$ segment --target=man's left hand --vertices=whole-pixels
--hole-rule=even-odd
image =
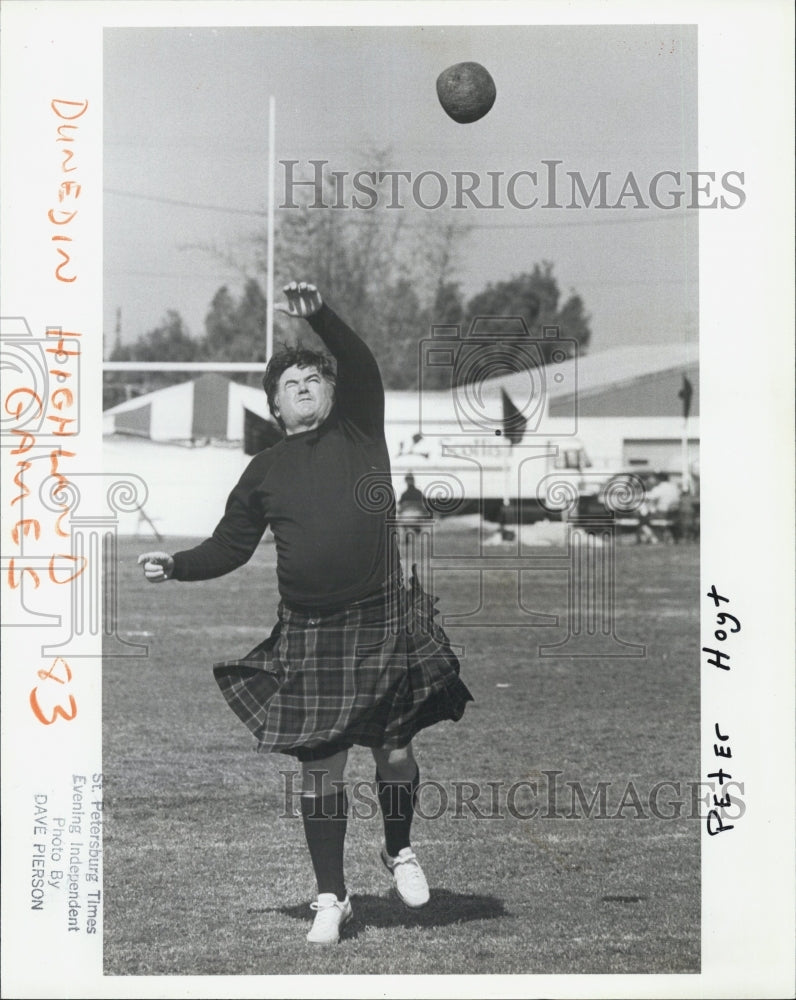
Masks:
[[[316,286],[306,282],[294,282],[290,283],[283,288],[286,297],[285,301],[275,303],[273,307],[289,316],[305,318],[319,311],[323,303],[321,295]]]

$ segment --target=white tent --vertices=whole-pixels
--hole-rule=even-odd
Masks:
[[[121,403],[105,411],[103,415],[103,435],[122,434],[146,438],[153,441],[175,441],[194,442],[202,440],[243,441],[245,436],[247,412],[258,419],[271,421],[263,388],[240,385],[217,373],[205,373],[196,379],[150,392]]]
[[[554,468],[580,468],[587,459],[598,470],[627,465],[679,469],[684,422],[679,389],[686,374],[694,390],[688,427],[692,462],[698,462],[698,371],[695,361],[684,365],[682,345],[635,345],[558,361],[543,368],[486,378],[478,387],[452,391],[387,391],[386,396],[386,435],[397,493],[402,492],[404,475],[413,472],[421,489],[437,482],[443,495],[448,488],[495,499],[509,495],[534,496],[537,481]],[[196,515],[205,532],[213,527],[228,492],[253,452],[274,442],[278,436],[262,388],[241,386],[216,373],[129,400],[105,412],[106,453],[120,471],[140,471],[150,485],[152,509],[161,517],[180,508],[181,483],[201,484],[191,508],[208,505],[207,514]],[[505,422],[507,405],[519,415],[521,447],[513,447]],[[176,530],[188,530],[183,508]],[[208,464],[206,445],[212,445],[213,460]],[[136,436],[142,447],[131,447]]]

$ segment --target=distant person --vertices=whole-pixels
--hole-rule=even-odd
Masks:
[[[699,488],[700,484],[698,472],[692,465],[686,486],[682,491],[676,519],[677,529],[675,537],[678,542],[687,541],[696,541],[699,537]]]
[[[698,501],[691,490],[685,490],[682,495],[675,522],[676,528],[673,532],[676,542],[695,541],[699,536]]]
[[[406,487],[399,498],[397,510],[399,516],[422,517],[426,517],[430,516],[424,495],[420,489],[416,486],[414,475],[410,473],[405,476],[405,481]]]
[[[667,474],[661,474],[647,494],[647,498],[650,505],[652,517],[667,521],[667,526],[663,530],[666,537],[670,540],[677,540],[679,533],[679,515],[681,500],[681,492],[677,484],[670,480]]]
[[[301,814],[318,890],[314,921],[306,940],[320,944],[336,942],[353,912],[343,872],[348,803],[343,778],[349,749],[355,745],[370,747],[375,762],[378,799],[383,818],[384,842],[380,857],[405,905],[420,908],[429,900],[428,884],[411,844],[410,833],[419,778],[411,740],[417,732],[444,719],[459,720],[472,696],[459,677],[460,667],[444,632],[433,619],[433,597],[424,593],[416,577],[404,585],[387,521],[394,511],[368,502],[366,483],[390,484],[390,465],[384,431],[384,393],[378,366],[369,348],[324,302],[314,285],[294,282],[285,287],[287,301],[278,307],[290,317],[305,317],[337,361],[336,373],[327,356],[296,347],[272,356],[263,380],[271,411],[285,433],[285,439],[254,456],[228,498],[226,511],[211,537],[191,549],[174,554],[151,552],[139,556],[148,581],[213,579],[237,569],[250,559],[268,525],[275,536],[280,599],[277,623],[270,636],[243,659],[215,665],[215,676],[227,701],[258,739],[258,751],[294,755],[302,764]]]
[[[516,537],[517,518],[515,508],[509,499],[504,498],[501,503],[497,516],[498,530],[502,541],[514,541]]]
[[[651,525],[653,507],[650,501],[650,494],[658,484],[657,476],[650,475],[644,483],[644,496],[637,510],[638,524],[636,531],[636,539],[639,544],[659,544],[659,539]]]
[[[681,494],[677,485],[669,479],[667,475],[663,474],[655,480],[651,481],[651,487],[646,494],[653,513],[665,517],[674,516],[679,508]]]

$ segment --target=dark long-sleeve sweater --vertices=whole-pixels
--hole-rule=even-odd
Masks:
[[[383,584],[388,572],[386,516],[392,512],[389,456],[384,436],[384,393],[377,364],[367,345],[326,305],[308,320],[337,361],[335,403],[327,419],[316,429],[288,436],[278,444],[254,456],[228,498],[225,513],[211,537],[194,548],[174,554],[174,578],[182,581],[211,579],[233,571],[248,561],[269,524],[276,542],[278,584],[281,597],[289,607],[328,609],[342,607],[367,595]]]

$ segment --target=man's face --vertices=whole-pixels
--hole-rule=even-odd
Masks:
[[[284,425],[286,434],[290,435],[315,428],[325,420],[331,410],[334,399],[334,385],[321,375],[314,366],[305,367],[291,366],[281,374],[274,400],[278,414]]]

